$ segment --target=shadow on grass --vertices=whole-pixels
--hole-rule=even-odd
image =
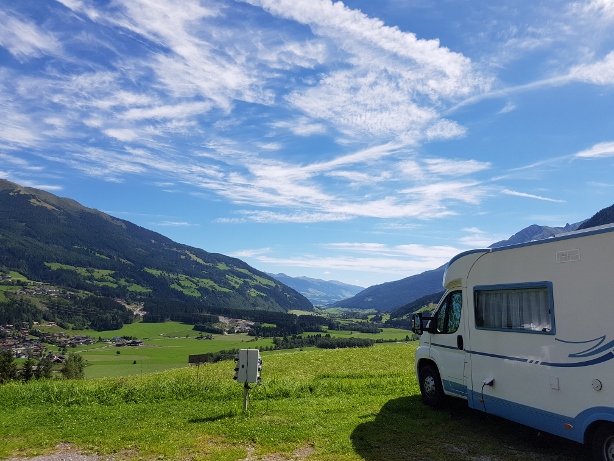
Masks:
[[[355,451],[367,461],[402,461],[414,460],[418,461],[455,460],[494,460],[505,461],[529,459],[539,461],[585,461],[586,453],[582,446],[573,442],[468,408],[465,400],[450,398],[443,409],[437,410],[425,406],[419,395],[394,399],[387,402],[376,415],[368,414],[363,416],[367,421],[357,426],[350,435]]]
[[[196,418],[192,418],[187,421],[190,423],[200,423],[213,422],[229,418],[232,418],[236,416],[236,412],[228,412],[222,414],[204,417]]]

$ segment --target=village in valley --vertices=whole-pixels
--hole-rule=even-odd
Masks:
[[[113,344],[118,347],[127,346],[142,346],[142,340],[117,336],[110,339],[100,337],[96,339],[90,336],[78,334],[71,335],[62,331],[56,332],[43,332],[37,328],[42,325],[38,322],[33,322],[31,327],[26,323],[19,325],[0,325],[0,350],[11,350],[15,359],[25,359],[29,357],[39,359],[47,357],[54,363],[64,363],[67,349],[90,345],[100,342],[109,345]],[[56,322],[45,322],[43,327],[56,327]]]

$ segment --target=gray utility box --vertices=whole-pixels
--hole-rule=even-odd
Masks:
[[[260,353],[258,349],[241,349],[235,359],[236,363],[234,379],[239,382],[248,383],[260,383],[260,374],[262,362],[260,357]]]

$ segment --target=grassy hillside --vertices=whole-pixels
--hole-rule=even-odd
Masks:
[[[140,376],[79,381],[52,381],[0,386],[0,432],[3,442],[0,446],[0,458],[53,452],[58,444],[70,444],[73,449],[112,455],[117,459],[182,459],[223,461],[248,460],[252,461],[315,460],[331,461],[470,460],[536,460],[581,461],[583,454],[575,444],[549,436],[538,436],[529,429],[467,409],[463,402],[457,402],[441,412],[422,405],[412,366],[416,343],[381,344],[365,349],[311,350],[263,354],[263,385],[252,389],[249,412],[242,412],[242,385],[232,380],[234,361]]]
[[[238,259],[177,243],[160,234],[79,204],[73,200],[59,197],[44,191],[25,187],[0,179],[0,276],[12,271],[38,282],[45,282],[72,292],[86,293],[104,297],[136,301],[157,299],[183,302],[209,307],[285,312],[291,309],[311,310],[313,306],[304,296]],[[9,298],[10,292],[3,290],[3,298]]]

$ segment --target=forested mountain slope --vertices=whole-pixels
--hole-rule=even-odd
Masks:
[[[310,310],[313,306],[305,297],[266,274],[255,269],[238,259],[177,243],[162,235],[129,222],[81,205],[73,200],[59,197],[44,191],[23,187],[5,180],[0,180],[0,272],[16,271],[32,279],[108,297],[137,300],[160,299],[237,309],[257,309],[283,312],[292,309]]]
[[[589,219],[583,222],[578,229],[583,229],[614,223],[614,205],[603,209],[598,212]]]
[[[423,296],[440,291],[442,288],[442,279],[445,266],[442,266],[436,269],[395,281],[372,286],[367,288],[351,298],[337,302],[332,306],[353,309],[374,309],[380,311],[390,311],[406,304]]]

